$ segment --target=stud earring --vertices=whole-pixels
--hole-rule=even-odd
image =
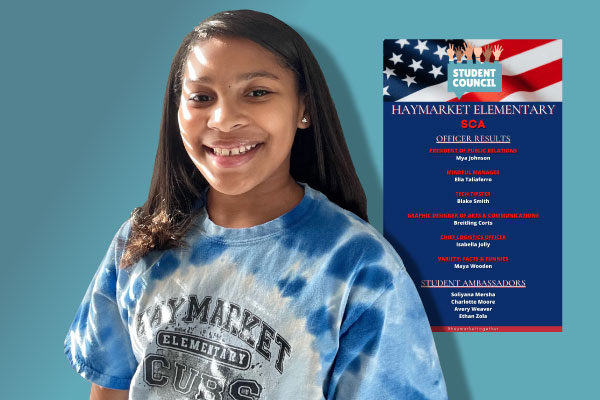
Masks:
[[[308,121],[306,117],[302,117],[304,118],[300,121],[303,123],[307,123]]]

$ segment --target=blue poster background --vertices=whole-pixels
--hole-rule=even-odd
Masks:
[[[412,104],[385,102],[384,107],[384,234],[400,254],[421,295],[432,326],[562,326],[561,234],[562,230],[561,214],[562,172],[561,154],[562,103],[502,103],[554,106],[553,115],[473,115],[473,102],[470,115],[420,115],[392,114],[392,107],[407,106]],[[419,219],[407,218],[410,213],[539,213],[538,219],[505,219],[475,218],[471,221],[492,220],[493,226],[455,226],[452,221],[465,218]],[[486,318],[460,318],[454,307],[470,307],[451,304],[451,292],[494,292],[495,304],[478,307],[492,307]],[[526,288],[422,288],[422,280],[465,279],[526,280]],[[437,135],[510,135],[511,144],[436,144]],[[509,257],[509,262],[485,262],[493,265],[492,269],[456,269],[453,262],[439,262],[438,257],[482,256]],[[492,240],[490,248],[457,247],[454,240],[440,240],[440,235],[505,234],[507,240]],[[431,153],[429,149],[453,149],[459,149],[517,149],[517,154],[475,154],[490,157],[488,161],[457,161],[457,154]],[[447,175],[447,170],[499,170],[501,174],[492,176],[492,182],[455,182],[454,176]],[[490,204],[457,204],[456,192],[489,191]],[[462,128],[461,120],[483,120],[485,128]],[[438,105],[450,103],[417,103],[421,105]],[[467,158],[472,154],[462,153]]]

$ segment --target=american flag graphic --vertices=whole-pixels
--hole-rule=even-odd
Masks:
[[[442,101],[465,102],[522,102],[526,101],[537,102],[545,101],[554,102],[562,101],[562,40],[556,39],[434,39],[385,39],[384,44],[383,96],[385,102],[438,102]],[[459,100],[454,93],[447,90],[447,66],[449,58],[446,52],[450,44],[461,47],[466,42],[472,42],[478,47],[501,45],[504,49],[500,56],[502,67],[502,92],[466,92]],[[467,62],[463,55],[463,63]],[[482,54],[481,61],[485,61]]]

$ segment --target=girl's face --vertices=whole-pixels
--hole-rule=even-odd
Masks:
[[[234,195],[243,194],[255,189],[265,192],[276,187],[289,180],[290,155],[296,128],[305,128],[310,124],[301,122],[305,109],[303,97],[298,92],[294,72],[283,66],[274,54],[250,40],[238,38],[213,38],[195,45],[188,58],[182,88],[182,93],[178,116],[180,130],[185,148],[191,159],[213,189],[225,194]]]

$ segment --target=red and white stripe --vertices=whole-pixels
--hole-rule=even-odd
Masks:
[[[468,42],[473,41],[476,46],[490,46],[501,45],[504,49],[500,57],[500,61],[502,65],[502,92],[466,92],[459,100],[453,92],[448,92],[447,81],[426,88],[398,100],[402,102],[439,101],[467,102],[530,101],[562,101],[562,40],[532,39],[514,39],[494,40],[464,39]]]

